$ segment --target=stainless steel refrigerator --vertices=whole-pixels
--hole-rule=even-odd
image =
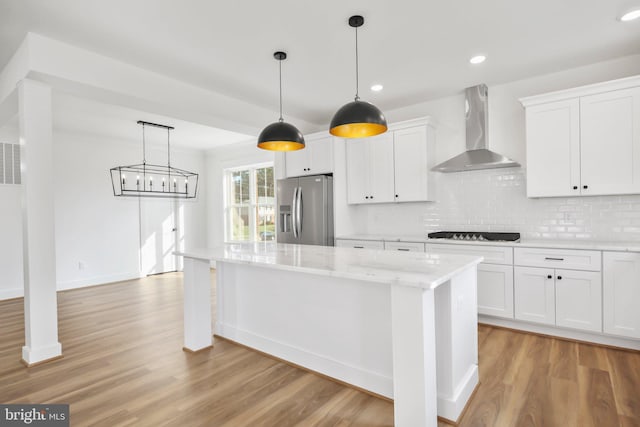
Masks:
[[[278,205],[277,228],[277,242],[282,243],[292,243],[313,245],[334,246],[333,197],[333,176],[321,175],[300,177],[277,180],[277,201]]]

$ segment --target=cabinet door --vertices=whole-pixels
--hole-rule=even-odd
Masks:
[[[307,148],[309,149],[309,159],[306,174],[318,174],[333,173],[333,138],[330,136],[309,140]]]
[[[546,324],[555,324],[555,289],[554,270],[550,269],[530,267],[514,267],[514,308],[516,319]]]
[[[556,325],[566,327],[597,332],[602,332],[602,294],[601,272],[592,272],[556,269],[555,273],[556,311]]]
[[[366,139],[369,145],[370,155],[368,166],[368,171],[370,187],[369,199],[365,199],[370,203],[381,203],[392,202],[394,199],[394,179],[393,148],[393,134],[389,132],[384,134]]]
[[[349,139],[345,141],[346,151],[347,192],[348,203],[351,204],[363,203],[367,202],[370,194],[369,187],[369,148],[367,139]]]
[[[627,253],[603,252],[603,259],[603,306],[604,332],[625,337],[640,339],[640,253]]]
[[[309,164],[309,155],[310,151],[308,145],[304,149],[288,152],[286,152],[285,157],[285,165],[286,177],[296,177],[306,175],[309,173],[306,170]]]
[[[640,188],[640,88],[634,88],[609,92],[580,98],[581,162],[581,174],[582,194],[589,195],[623,194],[638,192]]]
[[[513,319],[514,315],[514,309],[513,266],[485,264],[482,263],[478,265],[478,313],[481,314]]]
[[[394,131],[394,163],[395,201],[400,202],[423,201],[429,200],[428,187],[429,169],[428,171],[427,132],[426,126],[418,126]]]
[[[556,102],[533,106],[526,109],[527,197],[546,197],[580,195],[580,139],[579,102],[577,98],[572,100]]]

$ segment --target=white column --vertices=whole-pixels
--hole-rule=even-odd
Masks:
[[[184,350],[195,352],[212,346],[211,283],[210,261],[184,257],[184,288],[183,292],[184,304]]]
[[[391,292],[393,364],[394,421],[395,427],[437,427],[436,355],[434,291],[398,285],[391,285]]]
[[[24,78],[18,85],[19,117],[23,195],[22,202],[23,238],[25,338],[26,345],[22,348],[22,358],[29,365],[55,358],[62,354],[61,345],[58,341],[58,329],[56,283],[54,207],[54,185],[51,88],[45,84]]]

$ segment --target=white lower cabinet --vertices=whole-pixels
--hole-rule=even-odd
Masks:
[[[425,245],[426,252],[483,256],[484,262],[478,265],[477,287],[478,309],[479,314],[510,319],[514,319],[513,268],[513,251],[512,247],[479,245],[429,243]]]
[[[335,244],[336,247],[346,247],[360,249],[371,249],[384,250],[384,242],[375,240],[363,240],[341,239],[336,239]]]
[[[385,250],[391,250],[411,252],[425,252],[425,244],[417,242],[395,242],[385,241],[384,246]]]
[[[602,281],[600,272],[564,270],[555,270],[556,311],[556,325],[559,326],[596,332],[602,332]]]
[[[595,332],[602,332],[602,285],[600,272],[553,269],[534,267],[515,267],[514,281],[515,295],[515,318],[521,320]]]
[[[515,317],[517,319],[546,324],[555,324],[555,289],[554,270],[535,267],[514,267]]]
[[[604,333],[630,338],[640,339],[640,253],[614,252],[603,252],[603,305]]]
[[[513,267],[509,265],[497,265],[480,263],[478,266],[478,278],[477,282],[478,290],[478,313],[481,314],[513,319],[514,315],[513,274]]]

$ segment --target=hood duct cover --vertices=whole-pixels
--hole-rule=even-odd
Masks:
[[[486,169],[514,167],[519,167],[520,164],[502,155],[489,150],[487,146],[488,124],[488,90],[486,85],[483,84],[465,89],[465,95],[466,151],[432,168],[433,171],[449,173]]]

